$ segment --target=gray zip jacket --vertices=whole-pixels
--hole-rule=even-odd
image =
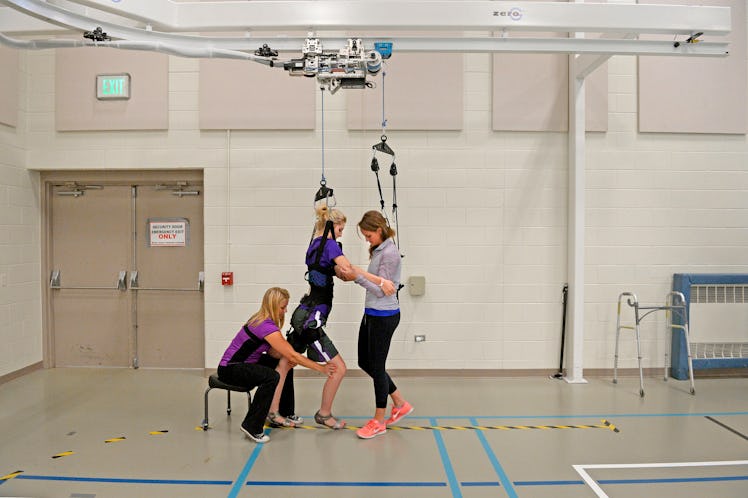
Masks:
[[[401,258],[399,251],[392,238],[390,237],[377,247],[373,251],[367,271],[370,273],[392,281],[396,289],[400,286],[401,272]],[[363,276],[360,275],[356,277],[355,282],[366,289],[365,308],[370,308],[378,310],[395,310],[399,309],[399,303],[397,297],[397,293],[387,297],[377,283],[372,283]]]

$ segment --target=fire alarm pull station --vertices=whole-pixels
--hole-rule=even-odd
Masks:
[[[221,282],[223,286],[232,286],[233,284],[233,272],[222,272],[221,278]]]

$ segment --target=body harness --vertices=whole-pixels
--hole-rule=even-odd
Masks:
[[[341,244],[335,240],[333,223],[327,220],[319,246],[315,249],[313,261],[307,265],[308,270],[305,275],[310,287],[309,292],[302,297],[299,305],[293,313],[291,319],[291,330],[287,336],[287,340],[297,352],[302,353],[306,350],[307,346],[320,338],[319,330],[325,325],[332,306],[334,285],[333,280],[335,264],[329,267],[322,266],[321,261],[325,247],[328,242],[328,235],[332,233],[333,242]]]
[[[306,345],[320,338],[318,330],[324,326],[331,309],[333,298],[333,290],[334,264],[328,268],[320,264],[330,233],[334,242],[340,244],[336,241],[333,223],[328,220],[325,225],[319,246],[315,250],[313,261],[307,265],[307,271],[304,278],[309,282],[310,291],[302,297],[299,305],[292,315],[291,322],[292,329],[287,336],[288,341],[292,344],[295,350],[301,353],[306,349]],[[314,197],[314,205],[324,201],[328,208],[336,205],[333,189],[327,186],[324,169],[324,87],[322,91],[322,173],[319,188]],[[310,247],[314,239],[315,227],[313,227]]]
[[[314,259],[312,263],[308,265],[308,270],[306,274],[306,279],[309,283],[311,292],[307,295],[313,304],[326,304],[331,307],[333,296],[333,278],[335,274],[334,265],[326,267],[320,264],[328,239],[328,235],[332,233],[332,241],[339,244],[335,238],[333,223],[328,220],[325,224],[325,226],[319,246],[315,250]],[[306,304],[303,299],[302,303]]]

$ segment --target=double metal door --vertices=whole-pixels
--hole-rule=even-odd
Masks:
[[[47,325],[52,366],[122,366],[168,368],[202,368],[204,364],[203,249],[203,211],[201,185],[194,182],[171,182],[143,184],[98,184],[83,181],[48,183],[47,218],[49,275]]]

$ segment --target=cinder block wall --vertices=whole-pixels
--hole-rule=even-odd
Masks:
[[[0,344],[0,376],[19,370],[41,361],[42,357],[40,265],[40,226],[38,173],[26,168],[26,160],[29,119],[29,99],[30,89],[25,85],[31,70],[29,58],[22,52],[12,70],[19,82],[17,94],[3,96],[10,109],[17,109],[17,118],[14,126],[0,124]]]
[[[491,132],[490,55],[465,55],[464,92],[464,127],[462,131],[389,132],[389,144],[397,151],[399,217],[404,280],[413,275],[426,276],[426,294],[417,298],[401,292],[403,318],[390,352],[390,368],[443,369],[556,369],[561,331],[561,290],[566,279],[567,177],[566,133]],[[39,247],[39,198],[32,171],[48,169],[153,169],[202,168],[205,182],[206,367],[212,368],[239,325],[256,309],[264,289],[275,284],[289,288],[294,304],[305,290],[303,256],[313,221],[312,199],[321,175],[320,99],[317,95],[317,131],[202,131],[198,129],[198,61],[170,57],[168,131],[56,133],[54,127],[54,51],[26,52],[22,90],[22,123],[17,130],[0,129],[0,247],[0,270],[13,275],[8,284],[29,293],[21,305],[7,288],[0,289],[0,341],[18,345],[0,352],[0,375],[41,360]],[[642,302],[660,303],[668,290],[673,272],[748,272],[748,171],[748,144],[744,135],[642,135],[637,132],[637,65],[634,57],[613,57],[609,62],[609,131],[588,134],[586,208],[585,368],[612,368],[616,297],[623,291],[635,291]],[[347,131],[343,91],[325,98],[325,174],[350,222],[343,238],[344,249],[354,264],[367,264],[366,244],[353,229],[364,210],[378,208],[377,186],[368,165],[380,132]],[[353,284],[337,284],[335,305],[328,330],[351,368],[356,366],[356,339],[364,292]],[[645,367],[662,366],[665,343],[664,316],[649,319],[643,330]],[[628,340],[622,352],[622,367],[635,366],[634,345]],[[235,271],[235,286],[220,287],[220,271]],[[25,334],[18,336],[18,318],[4,319],[20,307]],[[391,203],[391,181],[383,167],[386,202]],[[414,334],[426,334],[427,342],[415,344]],[[18,241],[10,233],[24,233]]]

